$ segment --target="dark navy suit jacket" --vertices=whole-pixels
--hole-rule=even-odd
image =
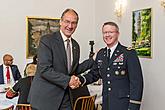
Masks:
[[[11,65],[11,70],[13,75],[14,81],[16,81],[20,79],[21,77],[18,67],[15,65]],[[4,84],[4,80],[3,71],[3,65],[4,64],[0,65],[0,84]]]

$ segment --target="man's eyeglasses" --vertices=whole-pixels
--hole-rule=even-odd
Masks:
[[[77,22],[72,22],[67,20],[63,20],[63,22],[67,25],[71,24],[72,25],[77,25]]]
[[[5,59],[4,61],[10,62],[8,61],[12,62],[14,60],[12,59]]]
[[[109,34],[107,35],[119,32],[117,31],[107,31],[102,33],[104,34],[102,35],[106,35]]]

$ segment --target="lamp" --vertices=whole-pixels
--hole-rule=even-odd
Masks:
[[[164,9],[165,7],[165,0],[161,0],[161,5]]]
[[[126,0],[116,0],[115,5],[115,10],[114,11],[117,16],[117,17],[121,17],[124,11],[125,11],[126,5]]]

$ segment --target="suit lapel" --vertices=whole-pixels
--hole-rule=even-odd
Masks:
[[[61,60],[61,62],[64,62],[66,69],[67,67],[67,58],[64,44],[62,37],[60,33],[60,32],[55,33],[58,35],[55,35],[55,39],[58,41],[56,46],[58,47],[58,52],[56,53],[58,53],[60,57],[59,57]]]
[[[64,62],[66,69],[67,69],[67,57],[64,44],[62,37],[60,33],[61,32],[59,32],[54,33],[58,35],[54,35],[57,43],[56,45],[58,48],[58,52],[59,56],[62,56],[60,57],[62,62]],[[79,58],[79,50],[76,42],[71,38],[72,46],[72,51],[73,59],[72,63],[71,72],[69,73],[72,73],[77,67],[78,63],[77,62],[77,58],[79,60],[78,56]]]
[[[79,59],[77,58],[79,55],[78,56],[79,52],[76,42],[72,39],[71,38],[72,44],[72,49],[73,59],[71,71],[70,73],[71,73],[76,69],[78,64],[76,59]]]
[[[3,71],[3,65],[1,65],[0,68],[1,68],[0,71],[0,84],[4,84],[4,80]]]

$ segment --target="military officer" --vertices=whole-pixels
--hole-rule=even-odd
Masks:
[[[87,74],[79,77],[81,82],[82,86],[96,81],[100,78],[102,78],[103,82],[103,90],[102,96],[103,94],[103,100],[102,109],[105,110],[140,110],[140,106],[142,98],[143,88],[143,79],[142,72],[139,60],[134,49],[125,47],[126,46],[121,45],[119,41],[118,42],[119,33],[119,29],[116,23],[112,22],[107,22],[103,24],[102,31],[103,35],[103,39],[107,46],[99,51],[97,54],[95,62],[90,72]]]

